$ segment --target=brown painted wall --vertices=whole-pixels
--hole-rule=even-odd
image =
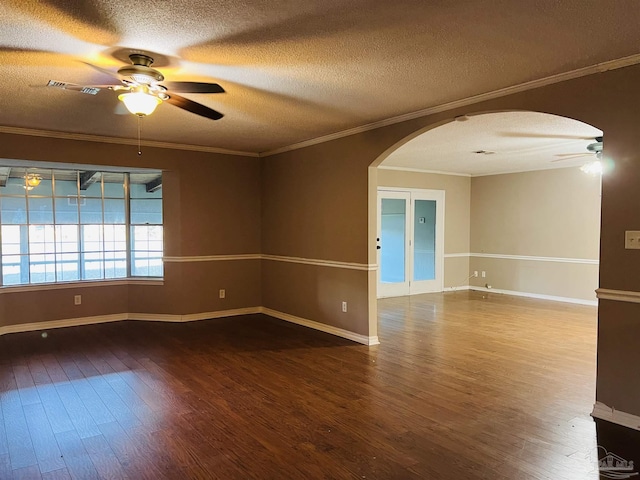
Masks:
[[[263,299],[265,307],[299,317],[319,322],[366,336],[370,336],[368,325],[367,290],[367,280],[368,272],[364,271],[263,260],[262,285]],[[348,308],[346,314],[341,311],[342,301],[347,301]]]
[[[638,145],[640,118],[640,66],[631,66],[443,112],[263,159],[260,164],[254,159],[147,148],[139,160],[133,147],[53,140],[13,135],[0,135],[1,157],[83,163],[148,166],[175,172],[179,189],[165,195],[166,201],[176,200],[180,205],[167,220],[167,255],[198,255],[254,252],[259,244],[263,253],[361,263],[375,263],[375,234],[371,235],[371,219],[375,217],[375,169],[369,182],[369,165],[379,163],[386,152],[410,137],[461,114],[506,110],[533,110],[567,116],[594,125],[605,132],[605,155],[614,159],[616,168],[603,180],[600,287],[640,292],[640,252],[623,250],[624,229],[640,230],[640,220],[636,209],[640,202],[640,153]],[[250,302],[354,331],[373,333],[375,322],[375,304],[372,300],[372,273],[356,271],[325,272],[329,267],[295,265],[289,267],[273,261],[262,261],[262,300],[256,292]],[[632,346],[640,337],[635,326],[640,312],[639,304],[601,308],[599,316],[600,335],[597,396],[609,405],[639,415],[640,404],[629,400],[640,398],[640,375],[617,367],[636,364],[637,356]],[[211,286],[193,280],[201,275],[185,275],[183,266],[168,269],[165,287],[145,287],[147,305],[187,312],[186,304],[217,308],[218,302],[211,298]],[[53,299],[40,294],[21,294],[9,300],[6,294],[0,296],[0,324],[8,322],[22,306]],[[335,308],[347,297],[354,316],[342,316]],[[141,301],[142,293],[129,287],[130,302]],[[194,190],[212,180],[218,188]],[[245,282],[227,287],[228,292],[244,289]],[[614,341],[621,334],[629,341],[621,346]],[[221,208],[232,208],[234,213],[220,212]],[[212,284],[216,282],[207,276],[217,273],[202,274]],[[230,183],[224,185],[215,178],[223,178]]]
[[[476,177],[471,180],[471,251],[476,253],[597,260],[599,255],[600,217],[600,178],[587,175],[577,167]],[[486,278],[471,278],[471,285],[483,286],[487,283],[498,289],[564,297],[595,301],[595,293],[598,283],[598,265],[555,262],[474,257],[471,261],[471,271],[486,271]]]
[[[345,152],[343,144],[349,139],[343,140],[265,158],[263,164],[262,207],[262,220],[264,227],[262,234],[262,251],[266,254],[363,263],[367,263],[367,238],[361,234],[367,230],[367,217],[361,213],[367,209],[367,176],[362,175],[371,159],[354,152]]]
[[[633,66],[572,80],[396,124],[318,145],[266,158],[263,164],[263,252],[269,253],[365,263],[375,261],[375,234],[370,223],[375,217],[375,189],[377,178],[367,184],[370,164],[377,165],[389,151],[421,132],[463,114],[509,110],[532,110],[566,116],[591,124],[605,132],[605,155],[615,159],[615,170],[603,181],[600,287],[640,291],[640,252],[623,250],[624,229],[640,229],[640,221],[636,209],[640,201],[640,154],[638,148],[640,117],[640,66]],[[602,344],[599,353],[599,371],[608,378],[598,378],[598,398],[607,399],[612,406],[624,405],[629,413],[640,414],[640,404],[631,405],[624,399],[640,397],[640,375],[634,373],[632,381],[628,381],[628,372],[616,371],[618,364],[634,364],[635,352],[618,352],[619,358],[614,362],[604,349],[615,348],[609,344]],[[297,296],[302,290],[307,298],[314,287],[297,281],[306,279],[300,274],[290,281],[283,281],[277,293],[264,289],[264,305],[278,305],[281,311],[303,308],[302,316],[315,314],[314,320],[334,325],[339,321],[330,313],[298,306]],[[600,311],[600,335],[621,330],[639,341],[640,335],[627,328],[630,322],[640,317],[640,306],[629,305],[612,315],[610,309]],[[338,304],[342,296],[349,295],[355,298],[367,298],[366,291],[371,292],[370,282],[354,278],[352,282],[343,284],[332,298],[323,297],[322,301],[332,306]],[[263,278],[272,279],[278,266],[263,264]],[[375,305],[362,305],[370,317],[375,316]]]
[[[135,147],[118,145],[3,134],[0,138],[0,158],[9,158],[83,164],[152,168],[163,169],[163,192],[165,256],[198,256],[259,253],[261,248],[260,161],[255,158],[144,147],[142,157],[137,155]],[[211,262],[165,263],[164,285],[131,285],[78,287],[51,290],[10,293],[10,289],[0,295],[0,326],[129,312],[180,315],[258,306],[262,304],[260,286],[261,277],[259,259]],[[77,294],[82,294],[82,305],[74,306],[72,297]],[[219,288],[226,289],[226,299],[218,299]]]

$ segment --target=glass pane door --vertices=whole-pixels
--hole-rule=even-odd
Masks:
[[[381,281],[388,283],[404,282],[406,275],[405,269],[406,257],[406,201],[403,199],[394,199],[382,198],[382,205],[381,230],[381,249]]]
[[[415,189],[404,191],[380,189],[378,193],[378,229],[377,233],[378,259],[378,298],[442,291],[444,287],[444,191]]]
[[[379,297],[409,295],[410,275],[410,256],[409,252],[410,236],[409,226],[410,214],[410,196],[404,192],[380,192],[378,202],[379,217],[378,226],[378,238],[379,252],[378,260],[379,268],[378,273]]]
[[[432,280],[436,279],[436,201],[432,200],[415,200],[414,207],[414,238],[413,281]]]

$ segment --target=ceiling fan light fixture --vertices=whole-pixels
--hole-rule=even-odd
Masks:
[[[603,171],[603,165],[601,161],[594,161],[586,164],[579,168],[581,171],[587,174],[594,176],[602,175]]]
[[[27,191],[31,191],[32,190],[40,184],[42,180],[42,176],[35,174],[28,174],[24,176],[25,180],[25,185],[23,186]]]
[[[163,101],[161,99],[148,93],[144,90],[138,90],[129,93],[125,93],[118,96],[118,99],[124,103],[128,111],[133,114],[139,116],[144,116],[152,114],[157,106]]]

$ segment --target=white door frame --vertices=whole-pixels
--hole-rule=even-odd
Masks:
[[[444,288],[444,258],[445,204],[445,190],[439,190],[391,187],[377,187],[377,203],[378,207],[377,218],[377,237],[380,238],[381,222],[381,198],[406,198],[407,194],[409,198],[407,206],[407,219],[405,268],[408,284],[408,288],[403,284],[397,288],[381,288],[380,277],[380,253],[378,249],[378,266],[377,281],[378,298],[394,296],[410,295],[423,293],[442,292]],[[435,280],[421,281],[413,281],[414,275],[413,247],[414,239],[414,217],[413,213],[415,200],[429,200],[436,201],[436,219]]]

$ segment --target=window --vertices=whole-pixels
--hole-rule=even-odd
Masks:
[[[8,167],[0,167],[0,280],[4,286],[85,280],[97,280],[134,277],[163,277],[162,172],[150,171],[139,173]]]

